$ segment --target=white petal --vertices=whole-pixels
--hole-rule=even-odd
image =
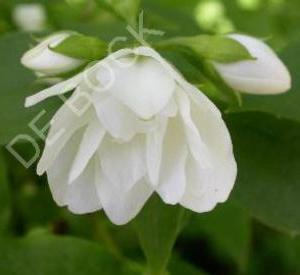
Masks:
[[[117,62],[111,62],[112,69],[115,75],[115,79],[110,88],[110,92],[117,98],[136,113],[140,117],[144,119],[148,119],[161,111],[168,103],[173,93],[175,87],[175,83],[171,76],[167,72],[161,64],[154,59],[146,57],[139,57],[132,64],[125,67],[120,66]],[[132,58],[127,58],[118,61],[125,63],[128,62],[132,62]]]
[[[201,167],[193,157],[189,157],[187,164],[187,185],[186,192],[182,199],[181,203],[184,207],[199,213],[211,211],[216,205],[219,202],[217,196],[211,192],[211,191],[214,186],[214,182],[213,173],[201,168]],[[208,185],[211,184],[211,186]]]
[[[169,117],[167,118],[174,117],[177,115],[178,109],[176,102],[174,98],[173,96],[165,108],[161,111],[159,115],[163,117]]]
[[[237,167],[233,153],[231,139],[227,128],[218,110],[214,111],[214,107],[210,101],[201,93],[195,88],[189,91],[192,96],[192,118],[201,136],[209,151],[211,163],[211,167],[205,170],[195,158],[191,158],[188,163],[188,179],[186,191],[181,203],[185,207],[198,212],[205,212],[210,210],[219,202],[223,202],[227,200],[233,187],[237,173]]]
[[[43,154],[38,164],[37,171],[38,175],[42,175],[47,169],[53,163],[60,152],[65,145],[75,132],[80,128],[87,124],[90,119],[92,115],[90,109],[84,113],[78,116],[69,106],[68,104],[64,104],[57,112],[54,116],[51,122],[51,127],[48,134]],[[74,95],[68,100],[71,101]]]
[[[100,61],[88,68],[83,72],[65,81],[44,90],[34,95],[27,98],[25,104],[26,107],[30,107],[50,97],[63,94],[77,87],[81,83],[88,87],[92,90],[95,88],[91,82],[90,84],[89,76],[94,76],[95,72],[104,66],[102,64],[108,64],[113,60],[127,56],[134,52],[130,49],[122,49],[110,55],[106,58]]]
[[[66,202],[70,211],[75,214],[81,214],[92,213],[102,208],[102,206],[96,190],[96,169],[100,169],[100,167],[96,167],[95,161],[92,160],[86,167],[82,174],[69,186],[66,198]]]
[[[189,96],[181,89],[176,90],[176,97],[181,117],[182,117],[184,124],[185,133],[191,153],[194,157],[200,163],[203,168],[210,168],[210,159],[208,149],[206,145],[203,141],[201,136],[191,117],[191,105]]]
[[[99,147],[104,137],[105,133],[105,131],[102,126],[98,121],[99,120],[95,119],[94,120],[90,122],[85,132],[78,150],[78,152],[73,163],[70,174],[69,179],[69,183],[71,183],[83,172],[86,167],[88,163],[95,153]]]
[[[146,56],[154,59],[162,65],[162,66],[166,71],[170,77],[178,83],[180,84],[184,83],[188,83],[186,81],[179,71],[172,65],[162,57],[161,58],[160,54],[153,49],[149,47],[142,47],[144,46],[133,49],[135,54]]]
[[[237,169],[235,161],[229,158],[228,160],[228,164],[224,165],[216,161],[214,169],[204,169],[192,158],[190,158],[187,163],[187,186],[186,191],[180,203],[186,208],[199,213],[208,212],[214,209],[217,204],[221,203],[226,201],[232,189],[236,176],[236,171]]]
[[[41,43],[24,54],[21,60],[22,64],[27,67],[39,73],[50,76],[56,75],[64,73],[69,72],[73,70],[83,64],[83,61],[78,59],[72,58],[52,51],[49,47],[54,47],[58,45],[68,37],[70,36],[71,32],[61,32],[50,36],[43,41]]]
[[[255,60],[243,61],[234,63],[226,64],[215,63],[216,70],[217,70],[228,85],[234,89],[243,92],[257,94],[273,94],[285,92],[291,88],[291,77],[286,67],[270,47],[260,40],[245,35],[234,34],[229,36],[229,37],[239,42],[247,48],[253,57],[258,58]]]
[[[136,133],[142,133],[155,126],[152,121],[143,121],[138,118],[130,109],[121,103],[117,100],[110,96],[102,95],[98,93],[93,95],[93,103],[98,115],[99,119],[103,125],[103,126],[114,138],[125,141],[131,140]]]
[[[97,190],[103,206],[104,211],[112,222],[117,225],[123,225],[127,223],[133,219],[140,211],[153,192],[148,184],[142,180],[135,185],[131,190],[125,191],[117,186],[113,184],[103,177],[102,178],[99,174],[98,179]]]
[[[145,143],[141,136],[137,136],[128,143],[119,143],[114,141],[110,138],[105,138],[103,143],[101,146],[99,155],[102,169],[105,176],[107,178],[115,185],[121,187],[126,191],[130,189],[146,174],[145,161]]]
[[[158,184],[159,178],[160,169],[162,156],[162,152],[163,142],[167,126],[168,120],[167,118],[161,118],[163,119],[159,119],[157,129],[148,133],[147,135],[146,142],[146,155],[147,167],[149,179],[152,185],[155,186]]]
[[[55,162],[51,165],[47,171],[48,181],[54,199],[59,206],[67,206],[74,213],[79,214],[90,213],[95,211],[101,209],[101,204],[96,192],[95,177],[96,169],[100,169],[99,167],[95,167],[95,162],[91,161],[78,179],[70,186],[68,183],[69,172],[82,137],[83,131],[78,131],[70,140],[60,153]]]
[[[185,191],[186,183],[185,169],[186,161],[187,156],[188,152],[181,120],[177,117],[169,120],[167,131],[164,139],[162,159],[160,171],[160,183],[156,191],[161,196],[165,203],[172,204],[178,203],[181,199]]]
[[[30,107],[50,97],[61,95],[72,90],[77,87],[82,80],[83,76],[83,74],[79,74],[63,82],[57,84],[38,93],[32,96],[26,98],[25,107]]]

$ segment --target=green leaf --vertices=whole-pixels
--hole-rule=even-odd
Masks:
[[[20,59],[23,53],[28,50],[31,42],[29,35],[17,33],[13,33],[0,37],[0,59],[2,63],[0,67],[0,85],[1,89],[0,98],[0,119],[1,123],[0,134],[0,144],[5,145],[20,134],[27,135],[35,139],[38,138],[28,125],[43,110],[45,111],[37,124],[42,128],[50,119],[55,111],[62,102],[62,100],[52,99],[33,108],[27,109],[24,106],[25,98],[31,94],[36,92],[38,90],[32,85],[35,78],[32,72],[24,68],[20,63]]]
[[[168,48],[168,47],[172,48],[180,46],[189,48],[195,52],[200,58],[205,60],[209,60],[222,63],[230,63],[239,61],[244,60],[252,60],[254,59],[249,52],[243,45],[236,41],[230,38],[222,36],[198,35],[199,36],[186,37],[182,37],[172,38],[168,40],[163,41],[157,44],[158,47]]]
[[[300,250],[300,241],[299,237],[292,237],[288,235],[282,234],[277,232],[260,226],[259,228],[257,225],[256,230],[257,230],[255,239],[255,253],[251,259],[248,272],[247,274],[264,274],[267,269],[269,274],[299,274],[300,270],[300,264],[299,260]]]
[[[299,199],[300,195],[300,127],[299,123],[285,119],[279,119],[267,114],[251,112],[248,113],[234,114],[227,116],[227,123],[230,129],[233,141],[238,167],[238,180],[234,190],[233,199],[242,206],[250,210],[253,215],[261,221],[274,228],[292,234],[300,234],[300,213],[299,211],[300,203]]]
[[[107,48],[108,46],[106,42],[97,38],[93,37],[76,34],[74,34],[65,39],[64,41],[56,46],[51,48],[51,50],[64,55],[75,58],[89,61],[98,60],[104,58],[107,54]]]
[[[189,263],[185,261],[178,257],[173,257],[170,262],[168,269],[170,275],[184,275],[182,274],[191,275],[208,275],[208,274],[198,269]]]
[[[111,275],[122,274],[123,264],[115,259],[107,252],[98,245],[93,243],[74,238],[66,237],[55,237],[42,234],[39,237],[36,233],[35,235],[23,239],[15,240],[0,240],[1,245],[0,254],[0,274],[11,275],[51,275],[55,274],[74,275]]]
[[[123,19],[129,24],[134,27],[136,26],[140,5],[140,0],[98,0],[98,4],[105,5],[119,17]]]
[[[180,232],[186,220],[185,210],[180,206],[172,206],[164,204],[158,196],[153,196],[148,202],[135,221],[136,230],[139,236],[140,242],[146,257],[150,274],[155,274],[160,275],[164,273],[171,255],[172,250],[178,235]]]
[[[8,228],[10,220],[11,213],[10,202],[10,195],[8,181],[7,169],[2,149],[0,149],[0,236],[8,232]]]
[[[206,237],[214,249],[221,257],[235,262],[240,271],[246,271],[250,247],[251,233],[251,218],[247,212],[239,207],[234,205],[231,203],[227,203],[217,207],[214,211],[203,215],[195,214],[186,228],[186,233],[196,238],[200,234]]]

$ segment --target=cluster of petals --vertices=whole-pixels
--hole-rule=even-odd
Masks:
[[[112,54],[70,79],[56,85],[26,99],[26,107],[31,106],[52,96],[61,95],[69,91],[74,90],[71,96],[56,113],[52,120],[44,151],[38,165],[38,175],[46,172],[52,194],[58,205],[67,207],[72,212],[78,214],[89,213],[103,209],[112,222],[119,225],[127,223],[137,215],[151,195],[156,192],[166,204],[179,204],[186,208],[200,213],[212,210],[218,203],[226,201],[233,187],[236,178],[237,170],[230,135],[219,110],[202,92],[185,80],[179,72],[155,51],[147,46],[131,49],[122,49]]]

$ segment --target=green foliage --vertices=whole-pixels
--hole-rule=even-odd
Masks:
[[[10,192],[8,176],[6,164],[5,160],[4,155],[1,149],[0,150],[0,236],[9,233],[9,228],[8,228],[10,220],[11,212]]]
[[[186,234],[191,237],[195,237],[200,234],[202,234],[213,244],[213,248],[220,257],[234,261],[241,271],[245,271],[247,269],[248,259],[250,253],[251,231],[251,220],[247,212],[231,203],[227,203],[219,206],[211,213],[199,215],[196,214],[192,216],[189,226],[186,229]]]
[[[300,212],[298,211],[300,191],[300,126],[296,122],[284,119],[278,119],[266,113],[248,113],[229,115],[226,119],[231,132],[237,160],[239,174],[234,194],[234,198],[240,205],[251,210],[251,213],[260,220],[276,229],[284,231],[291,234],[300,234]]]
[[[140,0],[107,0],[101,1],[103,0],[98,0],[99,4],[103,5],[106,4],[106,8],[107,7],[113,11],[117,16],[123,19],[129,24],[134,27],[136,26],[138,14],[139,14],[140,2]]]
[[[123,274],[124,265],[98,245],[93,243],[74,238],[66,237],[57,237],[41,234],[37,234],[21,239],[5,239],[0,240],[1,245],[0,254],[0,273],[7,275],[24,275],[41,274],[45,275],[62,274],[69,275],[73,274],[84,275],[88,274],[91,275],[108,275]]]
[[[183,37],[173,38],[162,42],[157,46],[168,47],[176,47],[181,46],[186,47],[194,51],[201,59],[213,61],[223,63],[230,63],[239,61],[244,60],[249,60],[253,59],[253,58],[247,49],[242,45],[238,42],[230,38],[222,36],[198,35],[200,36],[187,37]]]
[[[267,230],[258,226],[256,229],[257,231],[257,237],[256,252],[255,258],[251,258],[250,274],[259,274],[263,266],[268,265],[270,274],[298,274],[300,268],[299,263],[300,245],[300,241],[299,237],[296,238],[285,235],[269,230]]]
[[[168,270],[169,270],[170,275],[180,275],[184,274],[193,275],[209,275],[202,271],[201,271],[187,262],[178,257],[174,257],[170,262]]]
[[[175,242],[182,228],[186,221],[185,210],[179,206],[169,206],[163,203],[158,196],[154,196],[148,202],[142,212],[140,213],[135,222],[136,229],[144,252],[146,256],[149,270],[150,270],[150,274],[162,275],[168,263]]]
[[[43,115],[38,123],[39,127],[43,128],[53,115],[53,113],[58,107],[60,103],[60,100],[51,100],[34,108],[28,109],[24,108],[25,98],[42,87],[32,84],[35,78],[33,74],[22,66],[20,62],[21,55],[30,48],[29,47],[31,41],[29,35],[16,33],[13,33],[0,37],[0,59],[2,63],[0,67],[0,85],[1,89],[0,112],[0,120],[2,126],[0,130],[0,144],[3,145],[7,144],[20,134],[28,135],[34,139],[38,138],[34,132],[30,129],[28,125],[41,111],[45,111]]]
[[[92,37],[76,34],[74,34],[65,39],[63,42],[56,46],[50,49],[61,54],[75,58],[84,60],[89,61],[97,60],[101,59],[105,57],[107,53],[108,47],[107,43],[99,39]]]

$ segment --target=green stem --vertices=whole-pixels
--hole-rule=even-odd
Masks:
[[[99,221],[96,223],[97,227],[97,235],[98,237],[104,244],[107,248],[115,257],[121,261],[125,260],[124,259],[124,257],[119,247],[115,241],[112,237],[105,223],[105,221]]]

